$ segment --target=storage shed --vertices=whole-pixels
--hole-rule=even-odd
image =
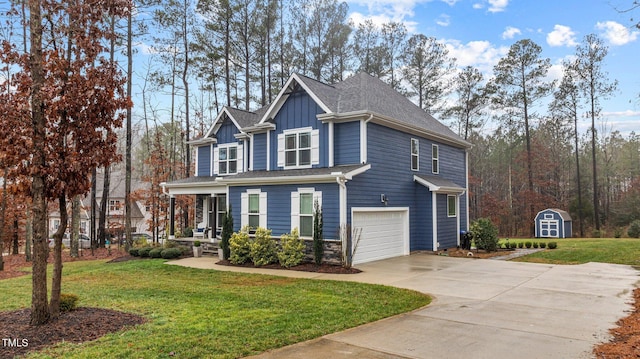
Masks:
[[[535,237],[540,238],[568,238],[572,237],[572,219],[568,212],[558,209],[545,209],[537,214],[535,218]]]

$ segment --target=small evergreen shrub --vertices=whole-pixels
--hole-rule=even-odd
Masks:
[[[546,246],[546,242],[540,242],[540,248],[544,249]]]
[[[537,242],[533,242],[533,248],[537,248],[535,249],[539,248],[539,243]]]
[[[517,247],[518,243],[514,242],[510,242],[509,244],[509,248],[511,249],[515,249]]]
[[[168,240],[164,242],[163,247],[166,248],[174,248],[178,247],[178,244],[174,241],[172,241]]]
[[[230,249],[231,253],[229,259],[231,263],[236,264],[244,264],[250,259],[251,245],[248,231],[250,227],[246,226],[238,232],[233,233],[229,241]]]
[[[223,251],[223,259],[229,259],[230,255],[230,249],[229,240],[233,233],[233,219],[231,205],[228,210],[223,217],[222,222],[222,226],[220,247]]]
[[[630,225],[627,231],[628,236],[631,238],[640,238],[640,220],[634,220]]]
[[[193,246],[196,247],[200,247],[201,245],[201,241],[197,240],[193,242]]]
[[[277,261],[276,248],[276,242],[271,237],[272,230],[258,227],[255,233],[255,239],[251,242],[250,251],[250,255],[253,263],[257,266],[261,266],[273,263]]]
[[[182,233],[184,237],[193,237],[193,229],[190,227],[186,227]]]
[[[138,250],[138,252],[140,257],[149,257],[149,252],[151,251],[152,247],[148,247],[143,247]]]
[[[138,257],[140,256],[139,252],[139,248],[134,248],[136,247],[129,249],[129,253],[131,256]]]
[[[524,243],[522,242],[518,242],[517,246],[521,249],[524,248]]]
[[[73,294],[65,293],[61,293],[60,296],[60,308],[59,308],[61,312],[68,312],[76,309],[79,298],[77,295]]]
[[[149,257],[154,258],[161,258],[161,254],[163,249],[159,247],[155,248],[152,248],[149,252]]]
[[[174,259],[179,257],[183,254],[179,248],[167,248],[161,251],[161,257],[165,259]]]
[[[492,223],[490,219],[486,218],[481,218],[471,223],[471,230],[477,249],[483,249],[489,252],[496,251],[498,247],[499,240],[497,227]]]
[[[556,249],[557,247],[557,242],[550,242],[547,244],[549,249]]]
[[[528,249],[532,247],[532,242],[530,241],[526,241],[525,243],[525,247]]]
[[[614,230],[614,238],[621,238],[623,234],[623,229],[619,227],[616,227]]]
[[[283,234],[280,238],[280,249],[277,253],[278,260],[281,266],[288,268],[295,266],[301,263],[305,256],[305,243],[299,236],[299,232],[297,228],[292,230],[291,234]]]
[[[313,243],[313,251],[314,261],[317,265],[321,265],[324,254],[323,222],[323,213],[318,201],[316,200],[314,203]]]

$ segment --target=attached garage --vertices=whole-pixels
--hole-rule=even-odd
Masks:
[[[360,239],[354,256],[353,263],[357,264],[409,254],[409,209],[405,207],[400,207],[388,208],[384,207],[364,208],[352,208],[352,228],[357,229],[361,229]]]

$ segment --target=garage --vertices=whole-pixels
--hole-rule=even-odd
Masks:
[[[404,207],[397,208],[352,208],[352,228],[356,229],[361,229],[361,236],[354,257],[353,263],[357,264],[409,254],[409,209]]]

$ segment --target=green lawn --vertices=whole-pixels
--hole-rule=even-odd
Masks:
[[[108,335],[96,341],[79,345],[66,343],[38,353],[33,357],[98,358],[148,358],[167,357],[171,351],[181,358],[236,358],[310,339],[418,308],[428,304],[431,300],[428,296],[412,291],[389,287],[347,282],[311,280],[204,270],[165,265],[163,260],[137,260],[128,262],[107,264],[101,261],[65,263],[62,292],[79,294],[81,306],[106,308],[141,314],[148,319],[147,323],[126,331]],[[31,276],[0,281],[0,311],[22,308],[30,303],[31,289]]]
[[[640,239],[618,238],[601,239],[599,238],[590,238],[588,239],[561,239],[553,240],[558,243],[558,248],[553,250],[546,250],[515,259],[513,261],[559,264],[580,264],[590,262],[600,262],[631,265],[640,265]],[[548,242],[552,240],[528,239],[531,241],[541,241]],[[523,239],[516,239],[517,243],[527,241]]]

